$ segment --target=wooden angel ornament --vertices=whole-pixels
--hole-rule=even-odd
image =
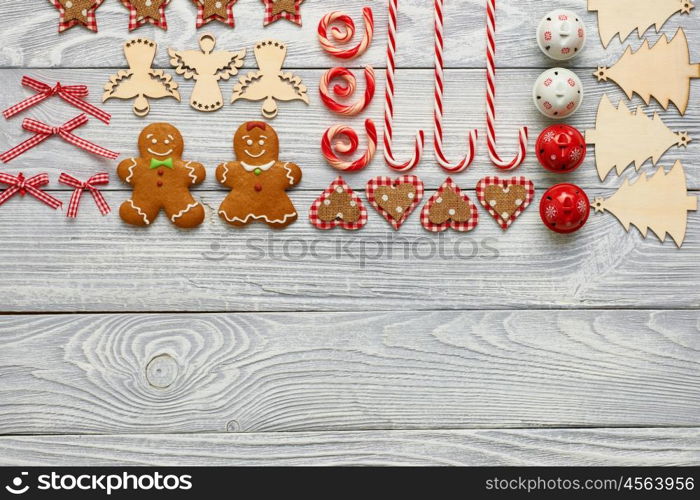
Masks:
[[[644,173],[635,183],[630,183],[627,179],[618,191],[608,199],[597,198],[593,206],[596,212],[608,211],[614,215],[629,232],[630,225],[636,226],[645,238],[650,228],[661,241],[665,241],[666,234],[670,235],[678,247],[682,245],[685,237],[687,224],[687,212],[697,210],[697,197],[688,195],[684,170],[680,162],[676,161],[672,169],[667,174],[661,166],[650,178]]]
[[[639,106],[635,112],[629,111],[622,100],[616,108],[610,101],[607,95],[603,95],[598,109],[595,129],[586,131],[586,143],[595,145],[596,166],[600,179],[604,180],[611,170],[616,169],[619,176],[633,162],[637,171],[647,159],[651,158],[654,166],[667,150],[674,146],[685,147],[692,141],[687,132],[674,132],[665,125],[657,112],[650,119]]]
[[[268,119],[274,118],[278,112],[277,100],[284,101],[300,100],[307,104],[309,103],[306,86],[302,83],[301,78],[291,73],[282,73],[282,66],[285,59],[287,50],[285,45],[281,42],[273,40],[265,40],[257,43],[254,49],[255,57],[260,71],[249,72],[246,76],[240,78],[234,89],[231,101],[233,103],[240,99],[256,101],[264,100],[262,107],[262,115]]]
[[[223,105],[224,100],[219,85],[218,80],[227,80],[238,73],[238,69],[243,65],[246,53],[245,49],[236,52],[224,51],[213,51],[216,44],[216,38],[210,34],[204,34],[199,39],[200,50],[177,51],[173,49],[169,49],[170,62],[177,74],[182,75],[187,79],[193,78],[196,82],[190,100],[191,106],[200,111],[211,112],[220,109]]]
[[[133,111],[136,115],[142,117],[147,115],[150,110],[149,98],[173,97],[180,102],[180,96],[177,83],[172,81],[171,75],[164,73],[163,70],[151,68],[157,49],[157,44],[149,39],[140,38],[127,41],[124,46],[124,52],[129,66],[129,70],[121,70],[116,74],[111,76],[108,83],[104,86],[103,102],[111,98],[126,99],[134,98]]]
[[[635,53],[629,46],[618,62],[611,67],[599,67],[594,74],[600,81],[613,80],[623,89],[629,99],[635,92],[648,104],[653,96],[664,109],[668,109],[669,103],[673,102],[683,116],[686,111],[689,100],[691,78],[700,78],[700,64],[691,64],[687,39],[684,30],[680,28],[670,43],[665,33],[652,48],[647,39]]]
[[[657,33],[666,21],[676,13],[687,14],[694,8],[694,4],[689,0],[588,0],[588,11],[597,11],[599,33],[602,44],[605,48],[618,33],[622,42],[636,29],[640,37],[650,26],[654,25]]]

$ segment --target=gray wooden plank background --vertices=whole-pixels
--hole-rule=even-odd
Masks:
[[[449,466],[492,466],[496,465],[555,466],[574,463],[589,466],[615,465],[626,466],[676,466],[697,464],[700,437],[697,428],[655,429],[530,429],[508,430],[322,432],[264,433],[218,435],[206,434],[104,436],[32,436],[0,437],[0,465],[37,465],[52,466],[59,462],[80,465],[154,465],[192,466],[202,465],[307,465],[339,466],[344,465]]]
[[[612,215],[593,215],[584,230],[570,237],[552,234],[540,223],[537,204],[544,189],[557,182],[575,182],[592,197],[611,195],[634,170],[599,181],[593,165],[593,149],[579,171],[565,176],[545,173],[532,154],[517,173],[531,177],[538,189],[536,201],[505,234],[484,211],[474,233],[434,235],[422,230],[416,213],[397,234],[370,208],[369,226],[357,233],[316,231],[305,218],[309,204],[339,174],[326,164],[318,148],[324,128],[345,121],[360,131],[365,117],[382,122],[387,2],[306,0],[303,29],[282,21],[264,30],[259,0],[241,0],[235,5],[236,30],[214,25],[196,32],[191,1],[174,0],[167,11],[169,31],[145,27],[129,35],[126,10],[116,0],[107,2],[98,10],[98,35],[76,28],[58,36],[56,10],[47,2],[39,2],[30,17],[22,0],[4,1],[0,42],[0,109],[30,95],[18,82],[25,73],[48,82],[88,83],[95,104],[109,75],[125,66],[121,46],[126,39],[147,36],[160,43],[157,66],[167,68],[166,47],[194,48],[200,32],[215,32],[220,49],[239,49],[269,36],[289,43],[286,67],[304,77],[312,104],[283,103],[273,125],[280,134],[284,159],[301,164],[305,179],[291,194],[300,212],[300,221],[280,233],[258,226],[235,231],[221,222],[214,212],[226,193],[214,180],[213,167],[232,158],[231,136],[238,123],[259,117],[260,103],[241,102],[212,114],[197,113],[187,104],[193,83],[176,76],[184,101],[156,100],[146,120],[133,116],[130,102],[110,101],[103,106],[114,116],[109,128],[94,119],[76,133],[131,157],[139,130],[148,122],[169,120],[182,130],[188,157],[208,166],[209,179],[195,190],[209,211],[205,225],[193,231],[176,230],[163,217],[147,230],[126,227],[115,213],[130,191],[115,176],[105,192],[114,213],[102,218],[87,195],[75,222],[29,198],[11,200],[0,209],[0,238],[4,264],[0,276],[0,396],[0,465],[222,464],[591,465],[684,465],[700,463],[699,215],[690,213],[684,249],[624,230]],[[482,135],[475,165],[453,178],[471,195],[479,177],[498,174],[485,156],[484,0],[446,1],[446,145],[450,158],[463,153],[466,131],[478,126]],[[549,6],[534,0],[498,1],[498,134],[504,157],[514,150],[517,127],[527,123],[533,140],[549,122],[539,116],[531,103],[531,84],[541,70],[552,66],[534,43],[535,26]],[[416,129],[426,130],[425,159],[415,172],[426,183],[426,200],[446,177],[432,159],[432,1],[400,1],[395,148],[399,157],[409,153]],[[343,63],[325,56],[316,42],[316,23],[329,10],[341,8],[358,20],[364,4],[374,8],[377,35],[369,52],[351,64],[359,78],[366,63],[378,70],[377,96],[365,116],[342,120],[325,110],[316,92],[323,69]],[[561,0],[557,6],[574,9],[585,19],[590,40],[582,55],[567,64],[583,78],[586,94],[583,108],[568,122],[583,130],[593,127],[599,98],[606,92],[616,104],[624,95],[613,83],[595,83],[594,67],[616,61],[627,44],[640,45],[637,34],[604,50],[597,39],[595,15],[585,12],[585,0]],[[54,138],[1,168],[6,172],[50,173],[52,193],[67,202],[70,192],[55,181],[62,170],[83,178],[103,170],[114,172],[115,162],[98,159]],[[695,81],[686,117],[652,103],[645,112],[659,111],[666,124],[697,139],[687,149],[671,150],[658,165],[683,161],[690,190],[700,191],[700,84]],[[28,137],[20,128],[23,115],[58,125],[78,112],[55,98],[0,125],[0,151]],[[694,63],[700,60],[700,24],[696,10],[689,16],[674,16],[661,31],[672,35],[680,25],[687,31]],[[380,149],[370,168],[344,177],[360,193],[369,177],[393,174],[382,162]],[[250,50],[244,68],[256,67]],[[234,81],[221,84],[228,97]],[[655,171],[648,161],[640,172]]]

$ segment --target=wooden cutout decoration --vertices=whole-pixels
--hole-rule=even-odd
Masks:
[[[392,226],[395,230],[399,230],[402,225],[422,200],[424,192],[424,183],[415,175],[404,175],[394,180],[389,177],[381,176],[370,179],[366,186],[366,195],[369,202]]]
[[[598,27],[602,46],[606,47],[618,33],[622,42],[634,31],[636,29],[640,38],[650,26],[654,25],[657,33],[665,22],[676,13],[687,14],[694,8],[694,4],[689,0],[588,0],[588,11],[598,11]]]
[[[313,226],[322,230],[329,230],[338,227],[347,230],[358,230],[365,226],[368,220],[367,210],[359,197],[347,184],[343,178],[339,175],[329,186],[313,203],[309,211],[309,219]]]
[[[476,187],[477,197],[482,205],[498,223],[505,232],[512,224],[531,203],[534,198],[535,191],[533,182],[524,177],[513,177],[509,179],[501,179],[497,177],[487,177],[480,180]]]
[[[664,109],[668,109],[669,102],[673,102],[683,116],[686,111],[689,99],[691,78],[700,78],[700,64],[691,64],[687,39],[684,30],[679,28],[670,43],[665,33],[652,48],[647,39],[635,53],[630,46],[613,67],[599,67],[594,74],[600,81],[614,80],[623,90],[630,100],[636,92],[648,105],[652,96],[659,102]]]
[[[151,68],[157,49],[157,44],[151,40],[143,38],[127,41],[124,45],[124,52],[129,66],[129,70],[120,70],[117,74],[110,76],[109,82],[104,86],[103,102],[111,98],[126,99],[136,98],[133,105],[133,110],[136,115],[142,117],[147,115],[150,110],[149,98],[173,97],[180,102],[180,95],[177,90],[178,84],[172,81],[171,75],[164,73],[163,70]]]
[[[262,106],[262,115],[269,120],[277,116],[278,110],[276,100],[285,101],[300,100],[308,105],[309,101],[307,93],[307,87],[302,83],[301,78],[291,73],[283,73],[281,69],[287,53],[286,46],[281,42],[273,40],[264,40],[256,44],[254,51],[259,70],[249,73],[243,77],[239,78],[239,82],[235,85],[231,101],[233,103],[240,99],[256,101],[265,99]]]
[[[169,48],[170,62],[177,74],[182,75],[187,79],[193,78],[196,82],[190,100],[191,106],[200,111],[210,112],[220,109],[224,102],[218,81],[222,79],[227,80],[238,73],[238,68],[242,67],[246,53],[245,49],[236,52],[222,51],[213,51],[217,39],[211,34],[204,34],[199,39],[200,50],[175,51]]]
[[[651,158],[654,166],[662,156],[671,146],[686,147],[692,140],[686,132],[673,132],[663,122],[657,112],[650,118],[644,113],[640,105],[635,112],[630,112],[621,100],[617,108],[611,103],[607,95],[603,95],[598,109],[595,129],[586,131],[586,144],[595,144],[596,166],[600,179],[604,180],[611,170],[616,169],[619,176],[633,162],[637,171],[647,159]]]
[[[662,166],[649,178],[645,173],[631,185],[627,179],[617,192],[608,199],[597,198],[593,206],[596,212],[608,211],[614,215],[629,232],[630,225],[635,225],[646,239],[649,228],[664,243],[666,234],[670,235],[678,247],[682,246],[685,237],[687,224],[687,212],[697,210],[697,197],[688,195],[684,170],[681,162],[677,160],[670,172],[666,174]]]
[[[434,195],[430,198],[421,211],[421,224],[427,230],[434,232],[441,232],[450,228],[456,231],[465,232],[473,230],[478,225],[478,212],[474,203],[460,189],[449,176]]]

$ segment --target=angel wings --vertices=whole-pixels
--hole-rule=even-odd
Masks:
[[[265,118],[271,119],[275,117],[278,111],[276,100],[284,101],[299,100],[309,104],[306,86],[302,84],[300,77],[296,76],[291,73],[283,73],[281,69],[286,56],[286,47],[283,43],[273,40],[265,40],[256,44],[254,51],[255,57],[259,67],[259,71],[251,72],[241,78],[235,86],[231,102],[233,103],[240,99],[256,101],[264,99],[262,113]]]
[[[200,50],[177,51],[169,48],[170,61],[177,74],[182,75],[185,79],[195,79],[195,85],[190,100],[191,106],[200,111],[210,112],[220,109],[223,105],[224,100],[218,83],[220,79],[227,80],[238,73],[238,69],[243,65],[246,53],[245,49],[236,52],[222,51],[213,51],[217,41],[212,34],[203,34],[199,40]]]
[[[116,74],[111,76],[104,88],[103,102],[111,98],[126,99],[135,98],[133,105],[133,111],[138,116],[146,116],[150,110],[149,98],[155,98],[172,97],[180,101],[180,95],[177,89],[177,83],[172,81],[172,77],[161,70],[151,69],[157,48],[156,43],[148,39],[140,38],[125,42],[124,52],[129,66],[129,70],[121,70]]]

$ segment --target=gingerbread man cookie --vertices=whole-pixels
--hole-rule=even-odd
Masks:
[[[140,157],[126,159],[118,165],[118,175],[125,182],[133,186],[132,198],[121,204],[120,216],[127,223],[139,226],[149,226],[162,208],[173,223],[180,228],[192,228],[201,224],[205,217],[204,207],[194,199],[189,190],[191,186],[199,184],[205,179],[206,172],[202,164],[183,160],[184,141],[178,129],[167,123],[154,123],[144,128],[139,137],[138,142]]]
[[[301,181],[302,173],[300,167],[293,163],[279,161],[279,141],[275,130],[265,123],[252,121],[242,124],[235,133],[233,143],[236,161],[218,165],[216,172],[217,181],[233,190],[220,205],[219,215],[230,224],[236,226],[243,226],[255,221],[264,222],[274,228],[282,228],[296,221],[298,213],[285,191]]]

